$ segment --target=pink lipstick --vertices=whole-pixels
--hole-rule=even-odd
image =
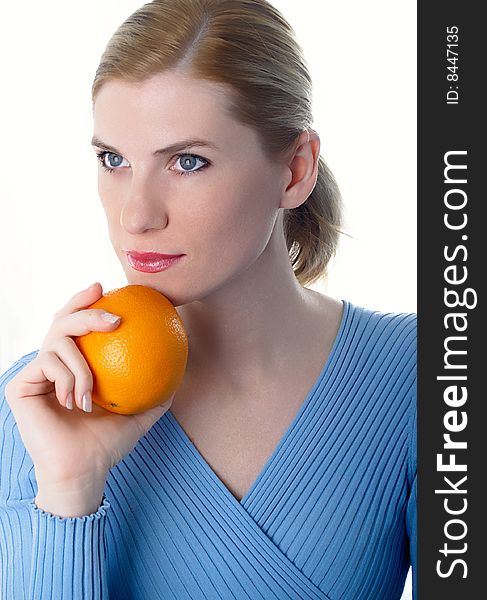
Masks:
[[[177,255],[170,255],[153,252],[144,253],[135,251],[125,251],[129,263],[132,268],[138,271],[148,273],[156,273],[167,269],[183,258],[185,254]]]

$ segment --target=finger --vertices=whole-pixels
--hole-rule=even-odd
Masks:
[[[85,309],[57,318],[51,327],[42,346],[42,350],[48,349],[52,349],[57,340],[62,337],[66,337],[81,336],[89,333],[92,331],[112,331],[120,324],[121,320],[120,315],[112,315],[119,318],[116,321],[106,320],[105,316],[112,314],[100,309]]]
[[[55,313],[55,318],[67,315],[87,307],[98,299],[103,295],[103,288],[99,282],[96,282],[86,289],[75,294],[65,306]]]
[[[73,389],[74,383],[74,377],[72,373],[53,351],[47,351],[41,353],[24,368],[22,377],[15,383],[14,392],[12,396],[13,402],[18,399],[37,396],[41,393],[45,394],[52,390],[53,384],[58,402],[65,407],[69,392]],[[39,386],[43,386],[44,392],[39,392]],[[46,390],[46,382],[52,382],[48,385],[49,389]]]
[[[175,393],[173,393],[171,397],[163,403],[145,411],[131,416],[137,423],[140,429],[140,436],[145,435],[156,422],[170,409]]]
[[[88,364],[72,337],[82,336],[93,331],[109,332],[117,328],[120,323],[120,318],[115,321],[108,321],[102,318],[108,314],[103,309],[90,309],[80,311],[58,318],[53,324],[39,352],[55,352],[74,375],[75,379],[72,388],[73,400],[80,410],[83,410],[83,396],[88,392],[92,393],[93,385],[93,377]]]
[[[76,406],[83,411],[83,395],[88,392],[92,393],[93,387],[93,376],[89,366],[85,358],[72,338],[68,337],[63,337],[57,339],[53,349],[57,355],[73,375],[74,379],[72,388],[71,389]]]
[[[67,407],[68,398],[70,401],[72,410],[72,399],[69,397],[72,392],[74,385],[74,375],[58,356],[53,352],[48,352],[44,355],[42,355],[41,362],[44,374],[48,380],[54,383],[56,396],[60,404],[66,408]]]

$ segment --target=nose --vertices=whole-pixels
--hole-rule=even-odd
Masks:
[[[168,218],[166,206],[161,195],[161,190],[156,188],[156,183],[149,181],[149,177],[138,177],[134,176],[124,198],[122,209],[120,215],[120,224],[123,229],[131,234],[139,234],[150,229],[162,229],[166,227]]]

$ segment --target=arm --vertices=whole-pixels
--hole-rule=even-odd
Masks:
[[[100,483],[96,484],[91,497],[77,494],[77,490],[51,486],[43,481],[36,497],[37,485],[32,461],[22,442],[12,413],[4,395],[5,386],[29,361],[24,357],[9,368],[0,378],[0,560],[2,589],[7,598],[14,600],[54,599],[65,597],[75,600],[108,600],[108,591],[106,569],[105,534],[106,520],[110,505],[103,494],[99,506]],[[73,509],[71,502],[75,502],[74,516],[67,516]],[[65,493],[70,494],[68,511]]]
[[[410,559],[412,570],[412,596],[413,600],[417,600],[418,597],[417,592],[417,428],[417,420],[416,407],[414,407],[414,413],[412,419],[412,425],[410,437],[409,465],[408,470],[411,483],[410,493],[406,510],[406,527],[409,538],[410,546]]]
[[[413,600],[417,600],[418,597],[417,592],[417,477],[415,476],[413,485],[407,507],[406,519],[407,525],[407,530],[410,542],[410,558],[412,570],[412,596]]]

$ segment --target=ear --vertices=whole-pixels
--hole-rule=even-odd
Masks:
[[[295,147],[295,150],[287,162],[284,187],[280,207],[289,209],[297,207],[304,203],[311,194],[316,184],[318,175],[318,164],[320,153],[320,138],[316,131],[312,129],[308,129],[300,134]]]

